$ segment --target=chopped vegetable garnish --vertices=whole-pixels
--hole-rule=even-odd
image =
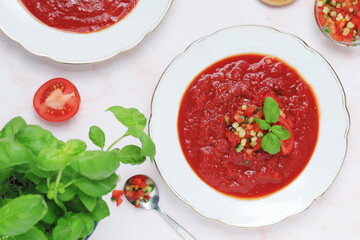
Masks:
[[[341,0],[337,1],[335,0],[327,1],[329,0],[322,1],[318,0],[316,7],[316,13],[318,22],[322,27],[325,33],[327,34],[335,40],[344,44],[350,45],[359,40],[358,33],[360,26],[360,5],[358,0]]]
[[[292,122],[285,114],[286,110],[276,97],[271,95],[264,96],[264,109],[253,104],[242,105],[237,109],[232,118],[228,118],[226,122],[229,131],[226,135],[231,144],[238,153],[243,152],[243,158],[250,162],[253,158],[253,153],[261,148],[268,153],[273,154],[280,152],[284,155],[288,154],[293,149],[293,136],[291,128]],[[242,121],[238,116],[244,116],[243,113],[248,117],[249,121],[247,122]],[[267,131],[265,135],[263,131]]]
[[[153,190],[155,186],[152,180],[143,175],[137,175],[130,179],[128,183],[126,184],[128,185],[125,189],[125,194],[128,200],[136,207],[140,207],[140,205],[141,201],[147,203],[150,199],[150,195]]]

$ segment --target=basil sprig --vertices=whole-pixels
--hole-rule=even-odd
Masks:
[[[76,139],[72,139],[66,142],[59,140],[49,131],[37,125],[28,125],[20,116],[9,121],[0,132],[0,240],[4,235],[10,239],[65,240],[75,240],[82,239],[93,231],[95,222],[107,217],[110,213],[106,202],[101,198],[116,187],[118,179],[116,171],[121,163],[134,165],[143,163],[147,157],[152,161],[155,154],[155,146],[151,139],[144,131],[147,122],[145,116],[136,109],[114,106],[108,109],[128,130],[105,150],[105,134],[98,126],[91,126],[88,137],[99,150],[87,150],[87,144],[83,141]],[[120,148],[115,148],[116,144],[125,137],[134,137],[140,141],[141,146],[129,145]]]
[[[265,118],[265,120],[260,119],[256,119],[256,121],[259,125],[259,128],[263,130],[268,130],[268,133],[262,138],[261,145],[262,149],[267,152],[271,154],[275,154],[280,152],[280,148],[281,144],[280,140],[286,140],[290,138],[290,134],[288,130],[283,127],[279,125],[274,125],[274,123],[278,122],[280,114],[280,109],[278,103],[271,97],[267,97],[264,102],[264,106],[263,110]]]

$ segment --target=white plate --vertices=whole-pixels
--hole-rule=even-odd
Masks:
[[[2,0],[0,3],[0,27],[6,35],[18,42],[25,48],[34,54],[48,57],[60,62],[69,63],[89,63],[102,61],[110,58],[121,52],[131,49],[141,42],[144,37],[158,26],[170,7],[172,0],[140,0],[133,10],[123,19],[112,26],[97,32],[85,34],[72,33],[66,32],[52,28],[40,22],[31,15],[27,11],[18,0]]]
[[[150,123],[150,134],[156,145],[157,151],[155,162],[160,173],[170,188],[179,198],[192,207],[199,213],[208,218],[218,220],[227,224],[242,227],[256,227],[269,225],[281,221],[289,216],[297,214],[306,209],[312,202],[326,191],[335,179],[342,165],[347,149],[347,136],[349,128],[349,117],[345,101],[345,95],[341,84],[336,74],[327,61],[318,53],[309,47],[300,39],[292,35],[280,32],[271,28],[260,26],[235,26],[220,31],[208,37],[202,38],[194,43],[171,63],[161,78],[153,97],[152,106],[152,117]],[[269,196],[254,200],[237,199],[220,193],[210,187],[195,174],[187,162],[180,147],[177,129],[177,123],[179,107],[182,96],[190,83],[199,73],[212,64],[227,57],[245,53],[257,53],[276,56],[295,68],[315,92],[318,102],[320,117],[318,141],[314,152],[310,161],[304,170],[293,182],[283,189]]]

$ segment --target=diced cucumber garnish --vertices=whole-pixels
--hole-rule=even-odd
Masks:
[[[236,152],[241,152],[244,148],[244,147],[240,145],[242,144],[238,144],[235,148]]]

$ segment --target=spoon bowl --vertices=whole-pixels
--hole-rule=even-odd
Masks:
[[[124,193],[126,198],[134,207],[138,208],[149,209],[153,209],[161,213],[161,214],[168,222],[180,235],[183,239],[188,240],[195,240],[195,238],[176,222],[162,210],[159,206],[159,192],[157,187],[155,183],[152,179],[145,175],[136,175],[129,178],[126,182],[124,186]]]

